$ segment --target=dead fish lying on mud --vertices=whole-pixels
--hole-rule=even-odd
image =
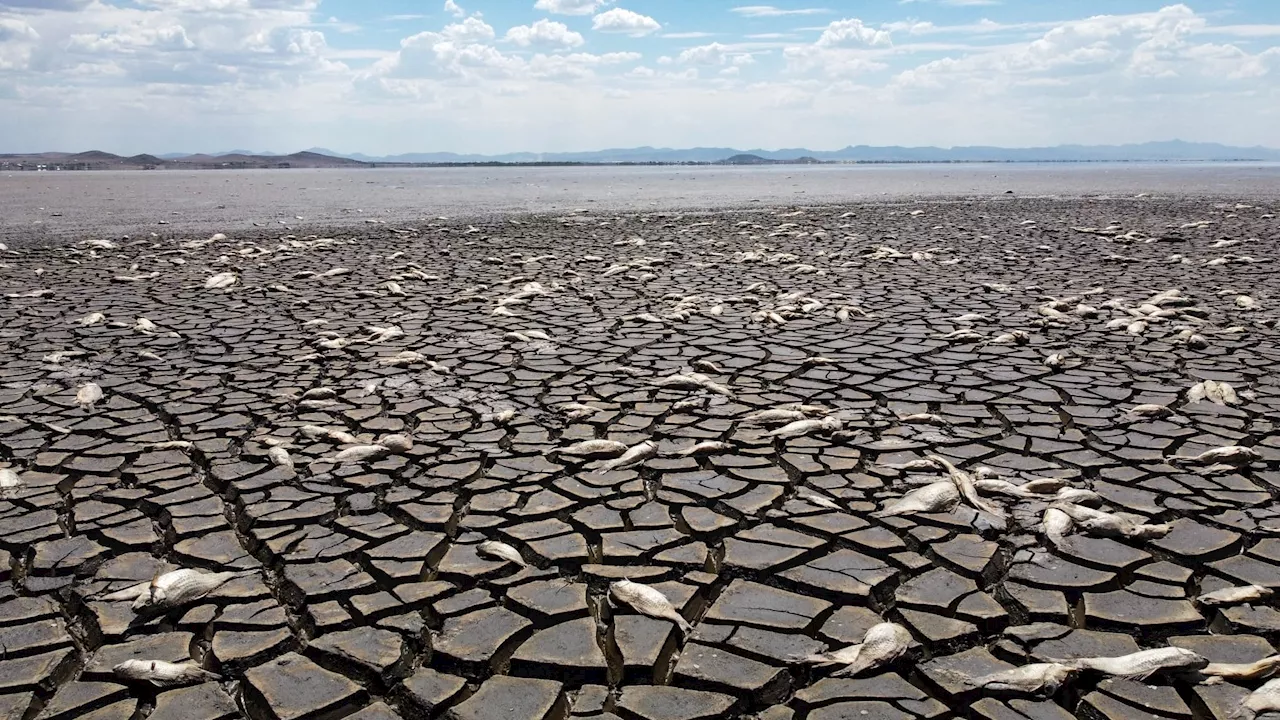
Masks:
[[[520,567],[527,567],[528,563],[523,558],[517,549],[510,545],[499,541],[487,540],[478,544],[477,549],[480,554],[510,562]]]
[[[136,612],[152,609],[165,609],[181,607],[204,597],[232,579],[251,575],[256,571],[209,573],[192,569],[178,569],[156,576],[153,580],[102,596],[99,600],[110,602],[133,600],[132,608]]]
[[[654,588],[624,579],[612,583],[609,590],[610,602],[614,600],[627,604],[638,612],[651,617],[673,621],[686,636],[692,629],[690,625],[664,594]]]
[[[912,641],[911,633],[904,627],[894,623],[887,622],[874,625],[865,633],[862,643],[837,650],[810,655],[804,659],[805,663],[822,665],[833,664],[841,664],[846,666],[832,673],[835,676],[855,676],[891,663],[907,651]]]
[[[148,682],[158,687],[167,687],[191,684],[213,680],[222,680],[221,676],[201,668],[193,663],[175,663],[158,660],[135,660],[125,661],[114,666],[112,670],[118,677],[128,680]]]

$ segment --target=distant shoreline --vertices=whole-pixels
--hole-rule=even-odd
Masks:
[[[196,163],[180,161],[163,161],[155,164],[105,161],[60,163],[56,162],[16,162],[0,159],[0,172],[89,172],[112,171],[187,171],[314,169],[340,169],[495,168],[649,167],[712,167],[805,166],[968,165],[1006,165],[1051,164],[1057,165],[1251,163],[1276,162],[1268,158],[1235,158],[1167,159],[1138,158],[1128,159],[1062,159],[866,160],[818,160],[810,158],[790,160],[761,159],[750,161],[633,161],[611,162],[559,161],[506,162],[498,161],[444,162],[377,162],[349,161],[341,163],[261,162]]]

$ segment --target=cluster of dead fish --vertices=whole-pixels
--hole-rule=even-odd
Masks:
[[[105,602],[119,602],[132,601],[132,610],[138,614],[148,614],[182,608],[202,599],[226,583],[236,578],[252,575],[254,571],[209,573],[189,569],[178,569],[158,575],[148,582],[139,583],[118,591],[103,595],[96,599]],[[217,674],[205,670],[193,662],[177,663],[160,660],[132,659],[113,666],[113,672],[122,679],[150,683],[156,686],[174,686],[221,679]]]
[[[1033,695],[1051,695],[1078,674],[1089,672],[1141,682],[1156,675],[1169,675],[1188,679],[1197,683],[1212,684],[1228,680],[1256,680],[1273,676],[1280,668],[1280,655],[1274,655],[1249,663],[1213,663],[1198,653],[1181,647],[1170,646],[1111,657],[1095,657],[1035,663],[976,677],[962,678],[967,686],[986,691]],[[1239,710],[1251,718],[1257,713],[1280,710],[1280,681],[1272,680],[1245,698]]]

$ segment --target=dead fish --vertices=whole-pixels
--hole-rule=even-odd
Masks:
[[[1188,403],[1193,404],[1206,400],[1219,405],[1234,405],[1239,403],[1240,399],[1233,387],[1228,383],[1211,380],[1206,380],[1192,386],[1186,393]]]
[[[606,457],[616,457],[628,451],[628,446],[621,442],[603,439],[592,439],[579,442],[569,446],[555,450],[557,454],[591,458]]]
[[[0,468],[0,496],[13,493],[22,485],[22,480],[16,471],[10,468]]]
[[[1254,298],[1246,295],[1240,295],[1235,298],[1234,303],[1237,308],[1244,310],[1252,311],[1259,310],[1260,306]]]
[[[701,408],[706,406],[708,402],[707,397],[694,397],[674,402],[671,407],[673,411],[679,411],[696,408]]]
[[[581,403],[572,402],[563,404],[558,407],[559,411],[571,419],[579,419],[588,417],[603,410]]]
[[[1165,536],[1172,530],[1172,526],[1167,524],[1142,524],[1118,515],[1070,503],[1063,502],[1052,505],[1067,514],[1083,529],[1105,537],[1124,537],[1138,539],[1157,539]]]
[[[424,362],[427,359],[425,355],[416,351],[409,350],[405,350],[393,356],[380,358],[376,361],[379,366],[390,367],[410,365]]]
[[[698,455],[704,455],[727,452],[733,449],[733,446],[729,443],[718,441],[706,441],[696,444],[688,448],[672,453],[676,457],[688,457]]]
[[[942,426],[949,424],[946,420],[938,415],[930,413],[914,413],[916,414],[902,415],[898,415],[899,422],[906,424],[925,424]]]
[[[1024,345],[1030,342],[1030,336],[1026,331],[1018,330],[996,336],[987,342],[987,344],[1015,344]]]
[[[93,326],[105,322],[106,316],[100,312],[92,312],[80,318],[76,322],[82,326]]]
[[[834,672],[833,676],[855,676],[891,663],[907,651],[912,641],[912,637],[909,631],[901,625],[886,622],[873,625],[865,634],[856,656],[847,666]]]
[[[966,680],[966,685],[992,692],[1005,692],[1052,695],[1079,670],[1074,667],[1059,663],[1035,663]]]
[[[657,444],[651,441],[644,441],[626,450],[621,456],[603,462],[598,469],[600,473],[616,470],[626,469],[641,464],[657,454]]]
[[[477,547],[477,551],[481,554],[510,562],[520,567],[527,567],[528,563],[523,558],[517,549],[510,545],[499,541],[487,540],[480,543]]]
[[[665,619],[674,622],[686,636],[692,629],[689,623],[684,619],[665,595],[656,589],[624,579],[611,583],[610,588],[610,598],[623,602],[642,614],[659,619]]]
[[[345,449],[327,460],[340,463],[353,462],[361,462],[372,459],[377,459],[390,454],[390,449],[380,444],[374,444],[370,445],[358,445]]]
[[[1055,353],[1050,355],[1043,360],[1043,364],[1050,369],[1062,369],[1066,364],[1068,359],[1067,355],[1060,353]]]
[[[319,439],[323,438],[331,440],[338,444],[356,444],[360,442],[354,435],[342,430],[323,428],[311,425],[301,427],[300,432],[306,437],[313,439]]]
[[[204,682],[212,680],[222,680],[221,676],[206,670],[193,663],[175,663],[157,660],[135,660],[123,661],[112,668],[117,676],[128,680],[145,681],[159,687],[177,686]]]
[[[839,418],[827,417],[820,420],[814,419],[797,420],[781,427],[763,434],[764,437],[776,437],[786,439],[799,437],[819,432],[834,432],[843,428],[843,423]]]
[[[1166,417],[1173,414],[1173,411],[1164,405],[1154,404],[1140,404],[1130,409],[1128,412],[1133,415],[1144,417],[1158,417],[1156,418]]]
[[[406,453],[413,449],[413,440],[411,436],[406,434],[392,434],[385,436],[378,440],[377,444],[394,453]]]
[[[988,494],[998,494],[1023,499],[1046,499],[1050,495],[1064,488],[1067,481],[1055,478],[1044,478],[1036,479],[1022,485],[1016,485],[1007,481],[993,478],[981,478],[974,481],[975,488],[981,492]]]
[[[1232,718],[1243,718],[1243,720],[1252,720],[1259,714],[1280,711],[1280,678],[1269,681],[1251,693],[1243,699],[1240,706],[1233,714]]]
[[[804,420],[807,416],[801,410],[771,409],[755,412],[743,418],[742,425],[765,425],[778,424]]]
[[[481,422],[490,422],[497,425],[504,425],[512,420],[516,415],[516,410],[512,408],[506,408],[495,412],[485,413],[481,415]]]
[[[396,281],[388,281],[379,286],[379,288],[385,290],[389,295],[398,296],[405,296],[406,294],[403,288]]]
[[[927,458],[922,458],[900,463],[885,463],[880,466],[906,472],[917,471],[939,471],[944,469],[931,459]]]
[[[719,374],[723,374],[724,371],[717,365],[713,362],[705,360],[694,360],[689,364],[692,368],[706,372],[710,372]]]
[[[234,286],[239,280],[239,276],[233,272],[222,272],[214,275],[208,278],[204,285],[204,289],[221,289]]]
[[[909,492],[896,500],[889,502],[879,511],[870,514],[875,517],[887,517],[918,513],[935,513],[948,511],[956,506],[960,500],[960,493],[954,482],[948,480],[927,485]]]
[[[180,607],[200,599],[227,582],[246,573],[236,572],[208,573],[190,569],[179,569],[158,576],[152,580],[146,590],[138,596],[132,606],[136,613],[146,609],[163,609]]]
[[[689,389],[697,389],[703,387],[703,380],[695,374],[674,374],[672,375],[653,379],[649,383],[655,387],[664,388]]]
[[[150,351],[136,351],[136,358],[155,361],[161,361],[164,359],[155,353]]]
[[[1234,445],[1209,449],[1195,456],[1175,456],[1169,459],[1178,460],[1184,462],[1204,465],[1216,463],[1222,463],[1234,465],[1245,465],[1262,458],[1261,454],[1252,448]]]
[[[1079,488],[1062,488],[1051,497],[1052,501],[1057,502],[1066,502],[1081,505],[1098,505],[1102,503],[1102,497],[1095,492],[1087,489]]]
[[[104,397],[104,395],[101,387],[95,383],[89,382],[77,390],[76,403],[86,410],[90,410],[98,402]]]
[[[148,450],[168,450],[173,449],[185,451],[191,450],[194,446],[192,442],[180,440],[173,440],[171,441],[165,441],[154,443],[149,443],[143,447]]]
[[[91,354],[85,351],[59,350],[43,356],[42,361],[47,363],[58,364],[66,359],[86,356]]]
[[[1074,527],[1074,522],[1070,515],[1059,508],[1049,506],[1043,513],[1039,529],[1054,546],[1061,547],[1066,541],[1066,536],[1070,534]]]
[[[951,319],[952,322],[959,323],[989,322],[990,318],[984,315],[976,313],[969,313]]]
[[[814,492],[805,488],[800,488],[795,495],[796,499],[818,507],[834,510],[842,510],[843,508],[833,500],[825,496]]]
[[[1195,599],[1199,604],[1212,607],[1245,604],[1268,598],[1273,595],[1273,590],[1266,587],[1255,585],[1229,587],[1200,595]]]
[[[1209,664],[1208,660],[1197,653],[1183,648],[1170,646],[1162,648],[1152,649],[1115,657],[1082,658],[1064,663],[1078,670],[1091,670],[1113,676],[1134,680],[1143,680],[1157,673],[1194,671],[1202,669]]]
[[[931,455],[925,456],[943,468],[956,486],[961,495],[975,508],[1001,518],[1005,515],[1003,509],[987,502],[980,497],[974,484],[976,479],[967,472],[961,470],[941,456]]]
[[[294,462],[286,449],[282,447],[276,446],[269,449],[267,455],[272,464],[278,467],[283,467],[289,470],[294,470]]]
[[[1280,655],[1274,655],[1249,663],[1211,663],[1199,670],[1200,675],[1224,678],[1230,680],[1256,680],[1272,676],[1280,669]]]

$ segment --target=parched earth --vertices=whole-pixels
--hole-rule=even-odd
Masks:
[[[1053,695],[980,691],[966,680],[1016,666],[1179,646],[1217,663],[1247,663],[1277,654],[1280,620],[1274,598],[1214,606],[1196,598],[1229,586],[1280,587],[1280,440],[1279,227],[1270,207],[1147,199],[1081,201],[1024,200],[781,209],[718,214],[584,215],[366,226],[314,235],[107,239],[0,252],[0,478],[0,717],[48,719],[546,718],[616,716],[631,720],[907,718],[1228,718],[1264,678],[1213,683],[1193,674],[1159,672],[1141,682],[1078,671]],[[155,613],[103,597],[179,568],[240,573],[205,596]],[[805,659],[861,642],[870,626],[888,621],[910,630],[907,652],[853,678]],[[984,494],[928,511],[882,516],[905,493],[950,477],[929,456],[948,460]],[[194,664],[216,675],[172,688],[120,677],[112,668],[128,659]],[[609,596],[610,583],[625,578],[659,590],[693,627],[689,633]],[[1081,522],[1064,538],[1051,538],[1040,524],[1051,502],[1068,509],[1091,505],[1127,527],[1166,526],[1131,534]],[[615,470],[556,450],[593,437],[640,447],[641,463]],[[1059,479],[1081,504],[999,492],[999,481]],[[805,404],[812,419],[772,438],[748,414]],[[515,548],[527,568],[479,550],[494,539]],[[1191,458],[1236,445],[1220,462]]]

